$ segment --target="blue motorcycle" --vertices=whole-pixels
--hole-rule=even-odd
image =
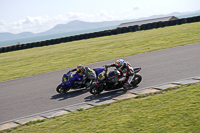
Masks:
[[[62,83],[57,86],[56,91],[61,94],[65,94],[71,89],[76,89],[83,88],[85,87],[85,83],[83,81],[83,76],[77,73],[77,72],[73,74],[72,71],[67,72],[69,73],[63,75],[62,79]],[[93,69],[95,71],[97,78],[99,74],[104,71],[104,68],[97,68]],[[88,80],[90,79],[86,79],[86,82],[90,81]]]

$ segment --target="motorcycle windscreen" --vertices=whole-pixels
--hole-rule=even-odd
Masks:
[[[93,69],[96,73],[98,75],[105,70],[103,69],[105,68],[95,68],[97,69]]]

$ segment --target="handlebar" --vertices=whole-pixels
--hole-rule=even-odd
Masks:
[[[67,75],[71,73],[73,71],[69,71],[68,70]]]
[[[107,75],[108,67],[104,66],[102,66],[106,69],[104,71],[106,72],[104,74],[106,79],[107,79]]]
[[[109,67],[104,66],[102,66],[106,69],[104,70],[107,74],[108,68]]]

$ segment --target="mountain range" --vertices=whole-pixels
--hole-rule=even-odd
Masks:
[[[34,37],[41,36],[45,36],[57,34],[74,32],[77,31],[76,34],[81,34],[85,32],[83,31],[94,29],[93,32],[103,28],[105,29],[112,26],[112,27],[116,27],[122,23],[129,22],[144,20],[155,18],[157,18],[169,16],[175,16],[179,18],[195,16],[199,16],[200,14],[200,10],[193,12],[186,12],[182,13],[178,12],[174,12],[166,15],[156,15],[148,17],[144,17],[139,19],[125,20],[110,21],[98,22],[87,22],[76,20],[70,22],[66,24],[59,24],[55,26],[51,29],[47,30],[47,31],[35,34],[30,32],[23,32],[18,34],[14,34],[6,32],[4,32],[0,33],[0,41],[5,41],[17,39],[29,38]]]

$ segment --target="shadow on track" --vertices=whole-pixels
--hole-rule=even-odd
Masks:
[[[103,93],[96,95],[92,95],[91,93],[91,95],[84,98],[85,100],[85,102],[94,101],[99,102],[97,101],[101,102],[107,100],[109,100],[116,97],[127,93],[127,91],[137,88],[138,86],[134,87],[133,87],[127,90],[123,90],[122,88],[108,91],[103,91]],[[71,91],[65,94],[57,94],[53,95],[50,99],[52,100],[54,99],[58,99],[58,101],[67,100],[65,99],[71,98],[87,93],[89,93],[89,91],[85,89],[79,89],[81,90]]]
[[[80,89],[82,90],[71,91],[65,94],[56,94],[51,97],[51,99],[60,99],[58,101],[66,100],[66,99],[75,97],[83,94],[89,92],[85,89]]]
[[[121,89],[123,88],[108,91],[104,91],[104,93],[101,93],[97,95],[91,95],[83,99],[85,99],[85,102],[94,101],[97,103],[100,102],[107,100],[110,100],[111,99],[127,93],[129,91],[138,87],[139,86],[134,86],[136,87],[133,87],[127,90]]]

